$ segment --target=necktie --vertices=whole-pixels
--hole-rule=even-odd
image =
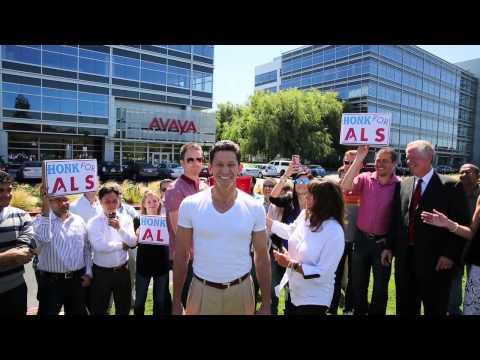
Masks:
[[[416,187],[412,196],[412,197],[409,210],[409,225],[408,230],[409,240],[409,244],[413,244],[414,242],[414,234],[415,212],[421,199],[421,185],[423,181],[422,179],[418,179]]]

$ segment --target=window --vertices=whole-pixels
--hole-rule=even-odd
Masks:
[[[402,50],[396,47],[397,46],[385,45],[380,45],[379,51],[380,55],[381,55],[400,64],[402,64]]]
[[[87,115],[103,117],[108,117],[108,103],[103,102],[81,101],[79,99],[78,106],[78,114],[81,115]]]
[[[314,65],[318,65],[323,63],[323,50],[318,52],[317,52],[313,54],[312,60],[312,64]]]
[[[187,69],[170,66],[168,66],[167,80],[167,84],[170,85],[185,88],[190,88],[190,70]]]
[[[356,54],[361,54],[362,52],[362,46],[360,45],[353,45],[349,47],[349,55],[352,56]]]
[[[69,114],[77,114],[77,101],[70,99],[64,99],[48,97],[44,97],[42,107],[44,112],[62,113]]]
[[[418,72],[423,72],[423,60],[422,58],[404,51],[403,56],[403,64],[413,70],[420,71]]]
[[[195,55],[197,55],[213,59],[214,55],[214,46],[208,45],[194,45],[193,47],[193,51]]]
[[[145,61],[141,61],[141,82],[147,82],[159,84],[166,84],[166,65]]]
[[[277,70],[276,70],[261,74],[255,76],[255,86],[277,81]]]
[[[23,109],[33,111],[41,111],[41,97],[37,95],[17,93],[12,93],[3,91],[3,107],[13,109]]]
[[[76,47],[60,45],[43,45],[43,49],[45,52],[45,50],[63,54],[68,55],[77,56],[78,54],[78,48]]]
[[[94,74],[104,76],[109,76],[109,65],[107,62],[90,59],[80,57],[79,60],[79,71],[81,72]]]
[[[301,66],[302,68],[306,68],[311,67],[313,63],[312,62],[312,55],[310,54],[308,55],[306,55],[301,58]]]
[[[47,51],[43,51],[43,66],[58,68],[67,70],[78,71],[78,57]]]
[[[342,45],[340,46],[336,46],[335,48],[335,52],[336,60],[342,59],[347,57],[348,55],[348,46]]]
[[[301,87],[310,86],[312,82],[312,78],[311,75],[305,75],[301,77],[301,86],[303,86]]]
[[[346,78],[348,77],[350,66],[351,68],[350,64],[346,64],[348,65],[338,66],[336,68],[336,78],[337,80]]]
[[[189,53],[191,53],[191,45],[168,45],[168,48],[173,50],[178,51]]]
[[[37,65],[41,65],[41,52],[40,50],[24,46],[10,45],[3,45],[3,59],[8,60],[17,61]]]
[[[324,50],[324,61],[325,63],[336,60],[335,59],[335,48],[333,47],[331,47]]]
[[[213,78],[212,74],[195,71],[193,71],[192,84],[192,90],[205,92],[212,93],[213,82]]]

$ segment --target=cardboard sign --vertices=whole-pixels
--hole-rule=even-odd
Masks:
[[[140,218],[139,237],[138,242],[141,244],[160,245],[169,246],[169,235],[167,227],[166,217],[162,216],[142,215]]]
[[[391,113],[347,113],[342,115],[340,137],[340,144],[347,145],[384,145],[388,146],[390,142]]]
[[[73,159],[71,160],[48,160],[43,162],[43,176],[46,186],[48,195],[53,196],[63,196],[73,194],[83,193],[91,191],[96,191],[98,187],[97,180],[97,159]]]

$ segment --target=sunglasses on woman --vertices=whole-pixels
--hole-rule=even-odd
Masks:
[[[294,181],[296,185],[297,184],[302,184],[307,185],[311,182],[310,179],[306,178],[308,179],[297,179]]]

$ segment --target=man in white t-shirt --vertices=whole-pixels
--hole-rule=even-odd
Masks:
[[[262,203],[236,188],[236,180],[240,170],[240,153],[238,145],[228,140],[217,142],[210,153],[210,171],[215,179],[215,186],[185,198],[180,206],[179,212],[173,273],[173,314],[182,314],[181,294],[186,275],[190,249],[192,245],[194,254],[193,267],[194,276],[189,291],[185,314],[190,315],[253,315],[255,311],[255,302],[252,277],[250,275],[252,264],[249,245],[253,244],[255,265],[262,296],[262,302],[258,314],[270,314],[271,294],[270,290],[271,276],[270,262],[267,248],[266,217]]]

